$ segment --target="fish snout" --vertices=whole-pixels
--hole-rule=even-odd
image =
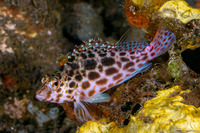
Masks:
[[[35,96],[36,98],[37,99],[41,101],[46,100],[47,99],[47,95],[49,91],[47,87],[48,86],[44,86],[44,87],[40,89],[37,91]]]

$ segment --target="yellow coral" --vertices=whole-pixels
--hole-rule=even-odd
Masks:
[[[183,0],[125,0],[125,5],[124,7],[126,16],[129,23],[139,28],[141,28],[145,27],[146,28],[155,23],[157,23],[158,22],[154,20],[158,20],[160,18],[167,18],[165,17],[177,19],[181,21],[181,22],[185,24],[194,19],[200,19],[200,9],[196,9],[191,7]]]
[[[188,50],[189,49],[193,49],[191,50],[198,48],[200,46],[198,44],[194,45],[189,45],[191,44],[187,45]]]
[[[183,91],[182,92],[180,86],[175,86],[171,88],[166,90],[159,91],[157,92],[157,96],[151,100],[145,102],[144,107],[135,117],[132,116],[130,121],[128,125],[124,127],[120,128],[118,128],[114,122],[105,125],[100,123],[96,122],[89,121],[77,130],[77,133],[89,133],[93,132],[98,133],[131,133],[129,132],[136,133],[134,132],[140,133],[144,133],[167,132],[176,132],[180,131],[185,132],[200,132],[200,107],[196,108],[192,105],[188,105],[183,103],[182,101],[184,100],[181,94],[190,92],[189,90]]]
[[[152,6],[154,10],[158,8],[160,8],[158,7],[167,1],[169,0],[131,0],[132,2],[141,8],[142,7],[148,7],[152,8]]]
[[[159,10],[161,17],[167,17],[179,19],[181,22],[185,24],[194,19],[200,19],[200,9],[191,8],[187,3],[188,2],[186,2],[182,0],[173,0],[169,1],[165,3],[164,4]]]

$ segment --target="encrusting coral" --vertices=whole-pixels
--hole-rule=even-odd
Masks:
[[[183,0],[148,0],[144,1],[136,0],[126,0],[124,6],[125,14],[128,22],[132,25],[138,28],[143,28],[147,32],[148,36],[152,36],[155,32],[160,23],[164,23],[161,25],[164,25],[168,27],[176,36],[177,40],[177,44],[181,46],[182,50],[183,51],[187,49],[191,49],[194,50],[194,49],[199,47],[200,45],[200,37],[199,33],[200,29],[199,24],[200,26],[200,9],[198,9],[190,7],[188,3]]]
[[[89,121],[79,128],[76,133],[89,133],[93,132],[100,133],[104,132],[115,133],[144,133],[167,132],[191,132],[195,133],[200,132],[200,107],[198,108],[197,108],[192,105],[183,104],[184,98],[181,96],[190,92],[190,90],[186,90],[182,91],[180,86],[174,86],[166,90],[159,91],[157,92],[157,96],[151,100],[145,102],[143,109],[139,111],[139,113],[135,116],[131,116],[129,124],[127,126],[120,128],[113,122],[106,124],[105,125],[100,123],[96,122]]]
[[[161,17],[165,17],[174,18],[179,20],[183,23],[185,24],[194,19],[200,19],[200,9],[196,9],[189,6],[188,3],[182,0],[171,0],[169,1],[168,1],[162,5],[163,6],[159,9],[160,15]]]
[[[196,9],[191,7],[183,0],[148,0],[144,1],[138,0],[126,0],[125,3],[125,12],[128,22],[133,25],[139,28],[143,28],[141,27],[147,28],[151,25],[162,19],[167,18],[165,17],[179,20],[185,24],[194,19],[200,19],[200,9]]]
[[[19,100],[16,98],[14,98],[14,103],[6,102],[4,105],[4,107],[5,111],[4,109],[5,114],[9,115],[12,119],[13,118],[21,119],[26,112],[27,111],[26,106],[29,101],[29,99],[23,98],[25,99]]]

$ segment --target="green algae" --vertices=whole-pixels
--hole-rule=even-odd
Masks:
[[[180,64],[177,60],[171,59],[168,64],[168,70],[169,70],[172,77],[176,79],[174,80],[178,81],[176,82],[180,81],[180,75],[181,71]]]

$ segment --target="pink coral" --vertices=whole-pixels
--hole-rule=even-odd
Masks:
[[[21,100],[19,100],[16,98],[14,98],[14,103],[6,102],[4,105],[6,115],[7,114],[11,117],[9,118],[14,118],[21,119],[26,112],[26,106],[29,100],[25,98]]]

